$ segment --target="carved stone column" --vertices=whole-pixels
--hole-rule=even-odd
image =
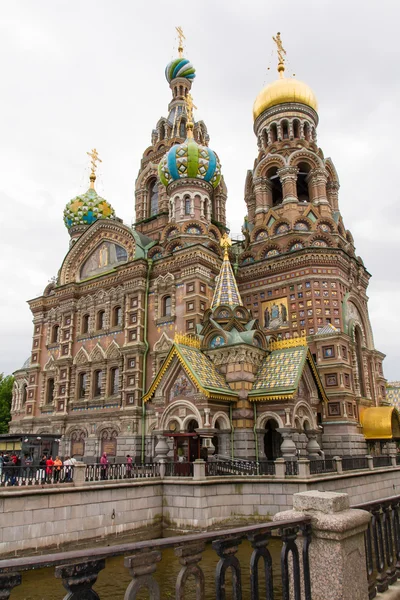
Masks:
[[[272,204],[272,190],[270,181],[267,178],[262,177],[254,179],[255,199],[255,214],[267,212],[271,208]]]
[[[308,439],[307,446],[306,445],[307,452],[310,458],[320,458],[321,454],[321,449],[317,441],[317,432],[315,431],[306,431],[306,434]]]
[[[338,182],[332,181],[328,181],[327,186],[326,184],[327,196],[328,201],[331,206],[333,211],[337,211],[339,210],[338,203],[338,193],[340,185]]]
[[[287,203],[298,202],[296,186],[297,178],[299,171],[297,167],[290,166],[279,169],[277,173],[278,173],[280,180],[282,184],[283,198],[283,204]]]
[[[325,170],[320,168],[316,168],[311,170],[307,178],[308,184],[309,182],[311,201],[315,204],[328,204],[326,188],[327,178],[327,174]]]
[[[283,458],[287,460],[292,460],[297,457],[297,449],[295,444],[292,438],[295,430],[288,428],[278,428],[277,430],[282,436],[283,440],[280,448]]]

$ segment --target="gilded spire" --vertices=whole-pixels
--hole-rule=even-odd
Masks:
[[[178,55],[181,59],[183,56],[183,51],[184,49],[183,44],[183,40],[185,40],[186,39],[181,26],[180,26],[175,27],[175,28],[178,34],[178,41],[179,39],[178,46]]]
[[[193,109],[197,109],[198,108],[194,105],[192,96],[189,92],[185,99],[186,104],[187,122],[186,126],[187,132],[187,137],[189,138],[193,138],[194,119],[193,114]]]
[[[278,65],[277,69],[279,74],[279,77],[282,78],[284,77],[285,65],[285,61],[286,51],[283,47],[279,31],[276,36],[272,38],[275,43],[277,47],[278,61]]]
[[[98,153],[96,149],[94,147],[91,152],[87,152],[87,154],[91,159],[91,165],[90,184],[90,188],[94,190],[94,183],[96,179],[96,176],[97,162],[102,162],[102,160],[98,157]]]
[[[233,244],[226,232],[221,239],[220,244],[223,249],[224,247],[224,258],[218,278],[211,306],[212,311],[220,305],[227,305],[233,308],[238,305],[242,305],[242,302],[235,277],[229,259],[228,248]]]

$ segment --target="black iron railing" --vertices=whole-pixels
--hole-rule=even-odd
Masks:
[[[259,474],[262,475],[275,475],[275,462],[271,460],[260,460],[259,463]]]
[[[384,456],[374,456],[373,459],[373,466],[376,467],[382,467],[391,466],[391,457],[386,455],[382,455]]]
[[[352,457],[342,457],[342,467],[343,471],[355,470],[366,469],[368,468],[368,459],[363,456],[356,456]]]
[[[365,534],[365,545],[369,595],[370,600],[376,597],[377,592],[384,592],[397,580],[400,564],[400,495],[371,503],[364,503],[351,507],[365,510],[371,513],[372,518]]]
[[[193,477],[193,463],[184,461],[185,462],[181,462],[167,462],[165,465],[165,476],[184,477]]]
[[[397,454],[396,457],[396,464],[399,465],[400,465],[400,454]]]
[[[285,475],[288,476],[293,476],[298,475],[298,464],[297,460],[290,460],[285,462]]]
[[[327,458],[323,459],[314,459],[310,460],[310,474],[313,475],[327,473],[336,472],[336,467],[335,463],[332,458]]]
[[[241,460],[237,459],[238,460],[211,461],[206,463],[206,474],[210,476],[213,475],[217,476],[218,475],[259,475],[259,470],[258,463],[254,461]]]
[[[236,600],[241,600],[246,597],[255,600],[260,599],[259,588],[261,584],[266,590],[266,597],[270,600],[277,598],[277,589],[282,588],[279,597],[311,600],[311,590],[309,560],[309,547],[311,540],[311,527],[309,517],[220,531],[146,541],[121,545],[5,560],[0,561],[0,598],[8,598],[13,588],[23,583],[23,572],[48,567],[55,568],[55,577],[61,579],[68,593],[66,597],[76,600],[101,599],[93,589],[100,571],[106,568],[106,558],[124,556],[124,564],[132,578],[123,597],[129,600],[143,598],[143,591],[150,600],[174,596],[178,600],[186,598],[190,587],[190,597],[203,600],[208,597],[224,600],[227,594]],[[173,548],[181,567],[173,590],[166,589],[163,583],[159,584],[154,576],[164,551]],[[209,543],[219,558],[215,572],[215,578],[205,578],[201,563],[203,553]],[[248,540],[253,548],[249,564],[241,563],[236,553],[243,540]],[[274,565],[269,545],[272,536],[281,539],[280,568]],[[242,578],[247,571],[250,579],[250,596],[242,594]],[[102,595],[103,600],[114,598],[111,580],[107,596]],[[300,552],[296,540],[301,532],[302,540]]]
[[[87,464],[85,470],[85,481],[97,481],[131,479],[155,477],[159,475],[159,465],[154,463],[149,464],[140,465],[110,464],[106,465],[98,464]]]
[[[73,466],[64,466],[59,469],[55,467],[47,466],[49,467],[17,466],[5,464],[0,470],[0,487],[19,486],[27,486],[51,484],[71,483],[73,479],[74,470]]]

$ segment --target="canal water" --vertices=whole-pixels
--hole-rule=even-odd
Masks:
[[[11,594],[10,600],[61,600],[67,593],[60,580],[54,578],[54,568],[49,568],[28,572],[22,574],[22,585],[14,589]],[[101,571],[94,588],[101,600],[123,600],[126,589],[131,580],[128,569],[123,566],[124,557],[115,557],[107,560],[105,569]],[[173,549],[168,549],[163,552],[163,560],[158,564],[155,577],[161,588],[161,600],[167,600],[175,598],[175,584],[177,576],[181,567]],[[215,600],[215,569],[219,559],[214,550],[208,545],[199,564],[204,572],[206,584],[206,600]],[[252,549],[248,541],[243,541],[236,555],[240,562],[242,574],[242,597],[246,599],[250,598],[250,560]],[[280,555],[281,543],[279,539],[270,541],[269,547],[273,561],[275,599],[281,599],[280,563]],[[188,580],[186,587],[185,600],[195,600],[195,587],[193,578]],[[260,597],[265,597],[265,580],[263,570],[263,562],[260,558],[259,567]],[[227,575],[226,600],[232,599],[231,575],[229,569]],[[148,598],[147,592],[142,591],[138,598],[143,600]]]

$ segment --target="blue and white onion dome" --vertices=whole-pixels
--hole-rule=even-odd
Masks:
[[[104,199],[98,195],[94,188],[90,187],[84,194],[75,197],[68,203],[64,211],[64,223],[68,229],[77,225],[89,225],[99,219],[115,219],[115,212],[111,205]]]
[[[200,179],[209,182],[213,188],[217,187],[221,178],[221,167],[219,159],[216,153],[208,147],[198,144],[192,137],[188,137],[183,143],[171,147],[161,160],[159,164],[158,171],[160,180],[166,187],[174,181],[181,180],[187,178]]]
[[[165,75],[169,84],[174,79],[178,77],[182,77],[192,81],[195,77],[195,69],[192,64],[189,60],[183,57],[179,57],[170,62],[167,66],[165,70]]]

